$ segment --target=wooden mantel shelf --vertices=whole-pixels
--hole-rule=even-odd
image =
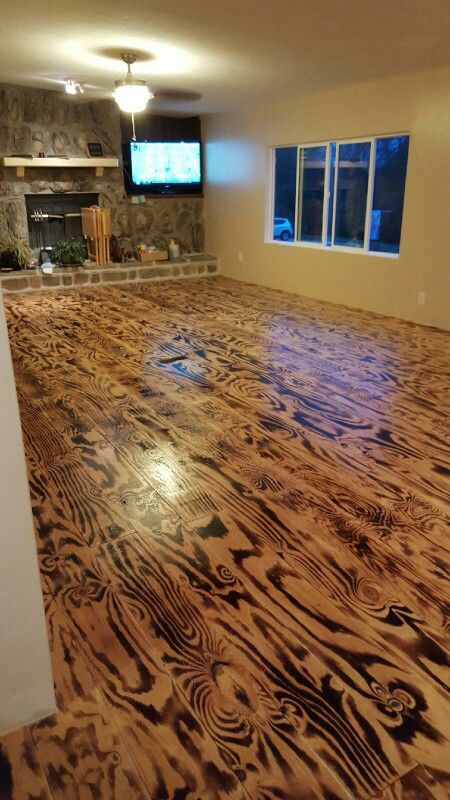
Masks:
[[[71,157],[67,158],[55,157],[50,157],[24,158],[16,156],[4,156],[0,158],[0,165],[6,167],[12,167],[16,169],[16,173],[18,177],[24,177],[25,168],[84,168],[94,168],[96,176],[101,178],[105,167],[116,168],[119,166],[118,157]]]

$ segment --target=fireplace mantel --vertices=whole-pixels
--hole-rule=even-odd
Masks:
[[[18,177],[23,177],[25,172],[25,168],[94,168],[96,177],[101,177],[105,167],[110,168],[117,168],[119,164],[117,157],[71,157],[67,158],[55,157],[40,157],[34,158],[30,157],[24,158],[16,156],[4,156],[0,158],[0,166],[15,168]]]

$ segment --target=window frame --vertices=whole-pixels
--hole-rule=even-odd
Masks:
[[[374,257],[393,259],[399,259],[400,253],[395,253],[370,250],[371,215],[373,208],[373,196],[375,176],[376,144],[377,140],[404,136],[408,136],[410,146],[411,140],[411,135],[408,131],[378,134],[370,136],[354,137],[342,139],[334,138],[330,140],[310,142],[299,144],[287,144],[271,145],[269,149],[268,196],[269,201],[267,205],[269,212],[265,228],[265,243],[279,245],[287,247],[299,247],[331,252],[349,253]],[[370,150],[367,195],[366,202],[364,244],[363,248],[337,245],[334,243],[336,214],[336,196],[339,168],[339,150],[341,145],[365,143],[370,142]],[[324,196],[322,226],[322,242],[304,242],[299,239],[299,178],[301,149],[326,146],[326,159],[324,181]],[[296,188],[294,230],[294,241],[285,241],[274,239],[273,234],[275,177],[275,150],[286,147],[297,147]],[[329,184],[331,165],[330,151],[332,142],[336,145],[334,182],[333,187],[334,202],[332,211],[333,215],[331,237],[332,244],[326,245],[329,217],[330,195],[327,191]],[[408,165],[405,177],[405,196],[408,170]]]
[[[297,165],[296,188],[296,213],[295,236],[295,241],[304,245],[319,246],[323,243],[324,226],[325,216],[328,212],[328,204],[325,200],[327,181],[327,176],[329,169],[329,145],[320,143],[320,144],[309,145],[307,144],[297,146]],[[303,189],[304,171],[302,170],[301,184],[299,178],[302,160],[300,153],[308,149],[315,149],[325,147],[326,152],[325,157],[324,182],[322,218],[322,243],[318,242],[306,242],[301,239],[301,235],[303,204]],[[300,198],[302,198],[302,202],[300,204]]]

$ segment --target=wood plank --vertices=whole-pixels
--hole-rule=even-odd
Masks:
[[[102,800],[120,800],[125,796],[138,800],[151,800],[149,795],[100,698],[81,659],[75,659],[71,653],[74,649],[72,639],[64,618],[52,598],[47,597],[46,610],[58,711],[50,717],[30,726],[32,749],[30,753],[30,764],[37,775],[37,767],[31,757],[33,753],[47,780],[52,798],[64,799],[86,796],[94,796]],[[26,779],[23,763],[17,762],[13,771],[13,780],[20,782]],[[51,795],[42,794],[43,798]]]
[[[135,537],[129,549],[108,550],[108,555],[117,566],[117,571],[106,574],[99,566],[99,557],[105,567],[104,554],[102,548],[67,567],[71,578],[55,590],[79,633],[83,632],[92,653],[86,656],[96,671],[96,679],[102,686],[108,677],[102,661],[107,657],[110,673],[111,665],[122,690],[112,689],[110,678],[103,690],[116,709],[119,696],[123,706],[126,695],[122,683],[125,679],[128,693],[133,682],[121,647],[108,630],[116,635],[119,628],[122,642],[126,636],[128,659],[140,641],[139,656],[143,663],[148,663],[148,652],[157,653],[176,685],[197,719],[200,730],[204,728],[215,745],[224,763],[241,781],[251,797],[275,798],[281,796],[320,798],[328,795],[343,799],[349,797],[346,789],[326,767],[299,733],[292,712],[282,709],[258,677],[256,690],[249,688],[251,681],[248,669],[243,667],[236,655],[229,663],[231,647],[210,629],[204,642],[200,640],[200,630],[195,645],[180,656],[178,666],[172,671],[161,647],[148,635],[146,607],[139,602],[139,590],[125,602],[123,587],[130,577],[118,566],[124,551],[131,570],[147,570],[147,563],[131,564],[132,554],[140,550]],[[194,698],[181,678],[183,658],[190,661],[189,671],[194,683]],[[200,681],[204,670],[208,671],[212,694],[205,698]],[[173,619],[165,615],[162,596],[159,601],[164,617],[163,626],[176,637]],[[220,675],[215,683],[214,672],[216,661]],[[99,660],[100,640],[105,656]],[[166,693],[159,688],[155,694],[163,697]],[[160,563],[161,580],[166,578]],[[226,771],[221,778],[227,785]],[[241,690],[236,681],[243,683]],[[80,591],[84,599],[80,603]],[[248,701],[247,692],[253,699]]]
[[[87,549],[83,562],[74,558],[66,562],[63,573],[47,577],[60,606],[65,609],[74,641],[73,658],[76,666],[82,656],[97,690],[103,698],[106,712],[132,756],[152,798],[181,797],[191,800],[201,797],[207,800],[244,800],[245,794],[239,779],[224,762],[222,756],[157,658],[153,655],[141,629],[121,605],[112,586],[95,584],[91,573],[81,584],[75,578],[81,565],[90,558]]]
[[[442,569],[439,565],[443,563],[443,558],[437,551],[433,558],[430,568],[431,571],[438,569]],[[430,610],[427,604],[429,597],[425,602],[425,606],[422,606],[422,600],[424,599],[419,596],[418,601],[420,609],[425,612]],[[441,613],[438,602],[438,607],[437,611],[438,615],[437,620],[437,624],[440,624],[439,620]],[[171,468],[166,465],[165,463],[160,466],[166,471]],[[397,560],[396,568],[397,574],[401,561]],[[420,560],[422,564],[426,563],[426,560],[423,556]],[[414,537],[409,537],[408,542],[414,542]],[[445,615],[447,610],[444,605],[443,612]],[[351,497],[348,502],[351,503]],[[392,530],[392,522],[390,526]],[[410,544],[406,545],[410,547]],[[156,473],[155,479],[157,477]],[[322,481],[323,483],[323,476]],[[291,498],[292,500],[292,493]]]
[[[448,800],[449,794],[449,775],[444,775],[432,774],[422,766],[418,766],[386,789],[373,800]]]
[[[445,788],[448,732],[448,464],[449,440],[445,422],[450,403],[448,334],[218,278],[194,283],[95,289],[5,298],[25,441],[38,549],[49,616],[65,634],[51,639],[63,686],[59,719],[31,733],[51,792],[65,798],[79,785],[102,796],[123,795],[218,800],[248,796],[260,800],[347,797],[395,800]],[[79,702],[81,739],[66,737]],[[117,768],[108,760],[113,749],[124,754]],[[79,743],[87,758],[77,760]]]
[[[47,615],[58,706],[58,714],[32,727],[32,732],[55,798],[82,796],[85,791],[96,797],[108,799],[130,797],[142,800],[159,797],[177,797],[177,792],[191,800],[199,795],[210,800],[221,800],[221,784],[231,800],[245,800],[239,781],[226,769],[212,744],[205,735],[167,676],[142,646],[142,634],[126,616],[121,617],[114,608],[99,602],[94,613],[86,591],[70,582],[70,566],[67,562],[63,583],[49,582],[56,597],[64,597],[64,604],[72,612],[67,616],[51,596],[47,601]],[[108,618],[99,616],[103,610]],[[70,594],[71,604],[65,602]]]
[[[256,674],[270,676],[275,686],[283,674],[282,690],[301,696],[305,688],[304,673],[315,680],[315,712],[320,713],[320,689],[330,682],[340,695],[340,714],[348,724],[347,750],[351,750],[352,732],[352,710],[346,715],[345,709],[353,709],[357,719],[364,717],[373,734],[368,738],[384,741],[384,757],[401,771],[405,763],[429,759],[429,743],[434,740],[436,731],[444,728],[449,706],[447,698],[429,682],[428,686],[387,647],[381,656],[355,620],[349,628],[344,608],[341,613],[315,597],[309,585],[276,559],[259,558],[260,570],[256,566],[256,560],[248,567],[255,576],[253,582],[247,573],[245,584],[214,549],[204,548],[200,542],[191,540],[188,530],[178,527],[172,537],[167,532],[146,537],[147,546],[142,551],[134,540],[128,539],[100,552],[110,568],[107,577],[129,587],[131,603],[156,637],[155,647],[161,648],[165,661],[172,663],[174,641],[179,635],[183,644],[177,649],[176,664],[180,668],[181,650],[188,647],[168,606],[172,592],[176,591],[182,618],[192,619],[192,629],[198,620],[197,599],[201,608],[200,617],[207,618],[210,629],[217,628],[220,637],[230,640],[242,661],[246,658],[249,670],[257,668]],[[446,764],[448,742],[442,741],[442,749],[435,747],[430,765],[441,768]],[[405,742],[402,731],[403,726],[416,730],[412,741]],[[293,672],[286,673],[286,659],[291,659]],[[164,625],[169,627],[171,639],[166,643]],[[131,582],[131,573],[144,577],[138,581]],[[164,621],[154,617],[164,609]],[[300,665],[297,660],[297,647],[302,654]],[[332,715],[329,710],[328,720],[333,731]],[[335,742],[333,753],[339,752],[339,745]],[[155,591],[160,599],[151,601]],[[272,689],[271,694],[277,696],[277,689]],[[162,588],[158,590],[156,575]],[[325,747],[320,750],[325,759]]]
[[[429,516],[430,507],[428,510],[422,502],[422,508],[416,498],[415,503],[413,508],[415,517],[411,520],[407,519],[408,510],[411,505],[409,498],[404,492],[399,497],[401,504],[398,501],[395,508],[392,508],[391,518],[389,527],[385,524],[386,512],[383,515],[377,508],[376,512],[383,524],[378,535],[382,536],[391,544],[398,549],[400,547],[404,553],[408,553],[408,544],[404,539],[403,535],[405,524],[409,522],[416,532],[420,539],[423,535],[432,535],[429,529],[431,524],[435,525],[439,531],[439,525],[444,524],[438,519],[434,522],[430,519],[425,522],[425,515]],[[436,570],[436,566],[439,562],[439,555],[430,555],[430,571]],[[366,441],[364,448],[364,453],[356,453],[358,457],[357,461],[363,463],[368,450],[369,445]],[[400,537],[394,535],[395,530],[392,529],[392,518],[399,520],[396,522]],[[416,459],[413,465],[414,472],[413,473],[416,479],[420,472]],[[346,454],[347,461],[351,453],[350,444],[346,443]],[[329,479],[329,475],[317,475],[317,483],[321,480]],[[420,529],[416,524],[418,512],[420,515],[421,524]],[[382,491],[385,491],[386,485],[386,481],[380,484]],[[133,348],[138,340],[134,337],[132,340]],[[374,471],[374,462],[370,464],[372,474]],[[427,558],[427,555],[422,547],[421,554]],[[423,564],[424,558],[417,559]],[[404,461],[404,456],[402,456],[400,466]],[[401,489],[397,482],[397,492]],[[366,491],[365,487],[361,485],[362,491]],[[276,428],[276,421],[274,418],[273,423]],[[340,458],[344,455],[341,449]],[[386,450],[386,442],[384,442],[384,447]],[[404,516],[405,522],[401,521]],[[402,479],[404,483],[404,477],[402,474]],[[392,481],[390,485],[392,491]],[[367,477],[364,482],[367,483]]]
[[[0,800],[51,800],[52,796],[28,726],[0,738]]]

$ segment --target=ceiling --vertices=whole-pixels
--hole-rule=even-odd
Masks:
[[[58,89],[67,77],[88,85],[83,99],[110,95],[114,80],[124,76],[125,69],[120,57],[120,50],[139,50],[142,56],[133,70],[159,93],[155,111],[202,113],[237,108],[250,102],[344,85],[352,82],[450,65],[450,0],[105,0],[46,0],[45,4],[30,0],[0,0],[5,12],[1,16],[0,81],[38,87]]]

